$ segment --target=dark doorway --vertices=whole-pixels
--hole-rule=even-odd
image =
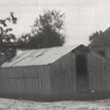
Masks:
[[[77,80],[77,88],[78,92],[87,92],[89,89],[88,85],[88,81],[87,68],[87,59],[86,54],[84,54],[80,53],[82,54],[77,54],[76,57],[76,66]]]
[[[77,76],[87,76],[87,64],[86,55],[84,54],[80,54],[76,56],[76,66]]]

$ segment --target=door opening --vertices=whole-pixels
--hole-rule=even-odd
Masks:
[[[86,55],[84,54],[80,54],[76,56],[76,67],[77,77],[80,76],[78,77],[83,76],[87,76],[87,62]]]
[[[77,54],[76,57],[76,70],[77,84],[77,91],[80,92],[85,92],[89,91],[88,82],[87,68],[87,59],[86,55],[88,54]]]

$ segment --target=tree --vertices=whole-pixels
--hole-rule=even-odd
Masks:
[[[96,32],[89,36],[89,41],[92,42],[97,38],[102,36],[103,34],[104,33],[100,30],[98,33],[96,30]]]
[[[8,33],[12,31],[12,28],[6,28],[7,26],[7,21],[12,22],[14,24],[18,23],[17,22],[17,18],[13,16],[15,15],[14,14],[12,11],[10,14],[11,16],[3,20],[0,20],[0,25],[1,23],[0,30],[0,57],[8,57],[6,58],[10,59],[15,56],[16,52],[16,50],[13,45],[13,43],[16,39],[15,35],[11,33]]]
[[[22,36],[21,37],[19,40],[19,42],[22,42],[23,47],[26,48],[32,48],[30,49],[37,48],[44,48],[48,47],[61,46],[64,44],[65,40],[65,36],[61,33],[64,28],[64,14],[60,14],[60,12],[55,11],[57,10],[51,10],[53,11],[47,10],[49,11],[45,11],[43,15],[39,15],[38,19],[37,17],[34,24],[32,27],[32,31],[31,34],[27,34]]]

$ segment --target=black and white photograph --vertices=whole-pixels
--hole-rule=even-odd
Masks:
[[[0,110],[110,110],[110,0],[62,0],[57,1],[53,0],[0,0],[0,66]]]

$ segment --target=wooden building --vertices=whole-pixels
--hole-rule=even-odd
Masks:
[[[13,58],[11,62],[7,62],[2,65],[0,69],[0,93],[1,95],[25,97],[33,96],[35,98],[50,98],[57,99],[60,97],[68,96],[73,97],[73,100],[77,95],[78,94],[83,93],[88,94],[101,93],[110,91],[110,61],[100,55],[92,51],[88,48],[83,45],[79,45],[81,46],[77,46],[57,47],[44,49],[30,50],[23,51],[14,58]]]
[[[100,54],[104,57],[110,60],[110,28],[108,28],[108,29],[104,31],[102,35],[98,36],[94,41],[90,43],[88,47],[95,51],[96,52]]]

